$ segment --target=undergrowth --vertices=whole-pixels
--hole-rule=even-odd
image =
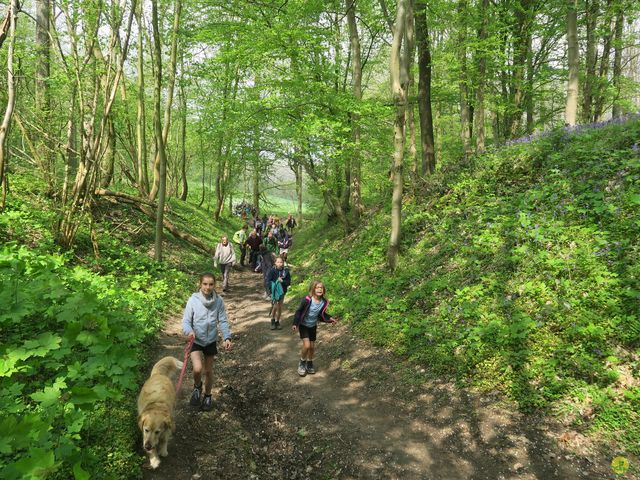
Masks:
[[[401,265],[395,273],[384,267],[389,233],[389,210],[384,210],[363,218],[363,226],[342,242],[332,239],[341,237],[338,226],[315,225],[297,239],[291,257],[305,262],[304,277],[322,276],[336,308],[359,334],[428,368],[433,375],[450,377],[479,389],[503,391],[525,411],[551,409],[575,427],[618,442],[621,449],[640,455],[640,241],[640,121],[572,134],[560,131],[530,143],[507,147],[453,166],[431,178],[421,191],[406,194],[403,209],[403,239]],[[292,289],[300,295],[307,285]]]
[[[198,274],[212,269],[210,258],[167,233],[165,241],[165,262],[161,264],[152,260],[153,222],[140,213],[121,206],[116,208],[98,202],[94,212],[96,236],[93,243],[87,226],[81,226],[74,251],[61,253],[54,244],[52,231],[56,216],[55,209],[41,194],[45,187],[27,172],[18,170],[13,176],[6,209],[0,215],[0,415],[0,477],[8,479],[51,478],[67,479],[140,478],[143,459],[137,430],[135,401],[155,335],[169,312],[180,312],[188,295],[195,290]],[[172,199],[168,217],[180,228],[213,244],[235,226],[225,221],[215,226],[206,211]]]

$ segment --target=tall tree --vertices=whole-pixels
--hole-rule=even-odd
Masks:
[[[171,116],[175,86],[177,67],[177,53],[182,7],[182,0],[175,0],[173,25],[172,30],[168,81],[166,93],[166,100],[163,117],[162,141],[163,145],[167,145],[170,126]],[[159,150],[157,148],[154,163],[154,178],[152,187],[148,197],[154,200],[159,192],[161,162]]]
[[[408,131],[408,140],[409,144],[407,150],[408,158],[408,162],[412,169],[417,168],[417,141],[414,100],[416,96],[414,92],[416,89],[413,69],[409,69],[408,72],[407,100],[405,127]],[[415,57],[415,48],[416,42],[415,27],[414,8],[415,0],[409,0],[406,5],[406,25],[405,36],[406,44],[404,50],[404,55],[409,56],[411,63]],[[418,171],[413,171],[414,181]]]
[[[476,139],[476,153],[482,153],[485,149],[485,91],[487,78],[487,65],[488,47],[487,43],[488,35],[488,30],[489,0],[480,0],[480,25],[478,35],[478,39],[479,45],[477,51],[477,73],[476,96],[474,112],[474,116]]]
[[[391,227],[390,238],[387,253],[387,264],[393,270],[397,268],[401,236],[401,217],[403,190],[403,168],[405,141],[405,121],[409,80],[410,58],[407,54],[407,16],[408,0],[398,0],[397,9],[391,52],[390,68],[391,76],[391,90],[395,107],[394,138],[394,151],[391,171],[393,188],[391,207]]]
[[[137,108],[136,131],[136,143],[137,149],[136,153],[137,165],[137,186],[141,195],[147,196],[150,189],[147,164],[148,165],[147,155],[146,130],[145,91],[144,68],[144,45],[143,4],[142,0],[136,10],[136,18],[138,30],[137,45],[138,50],[137,63]]]
[[[153,56],[155,65],[154,82],[154,117],[153,122],[157,154],[159,159],[157,179],[158,183],[157,191],[158,195],[156,215],[155,236],[155,244],[154,259],[159,262],[162,261],[162,252],[164,209],[166,197],[167,163],[165,143],[162,125],[161,110],[162,66],[161,40],[159,28],[158,9],[157,2],[152,1]]]
[[[577,0],[569,0],[567,12],[567,37],[568,59],[568,77],[566,101],[565,112],[565,123],[570,126],[575,126],[577,119],[578,96],[579,82],[579,61],[578,40],[577,17]]]
[[[35,94],[36,100],[36,111],[40,125],[49,125],[50,109],[50,94],[49,85],[51,53],[50,30],[50,0],[37,0],[35,13],[36,27],[35,36],[36,64]],[[54,189],[55,168],[53,164],[54,158],[50,139],[46,127],[38,137],[38,154],[44,167],[45,176],[51,194]]]
[[[8,135],[12,117],[15,108],[16,98],[14,67],[14,55],[16,39],[16,30],[17,16],[20,9],[18,0],[11,0],[8,10],[7,17],[7,33],[9,40],[7,56],[7,104],[2,121],[0,124],[0,185],[2,188],[2,198],[0,202],[0,211],[5,208],[8,185],[7,173],[8,153]]]
[[[351,157],[351,170],[350,174],[351,180],[351,210],[354,222],[357,223],[364,210],[361,193],[361,160],[360,143],[361,139],[360,116],[358,112],[351,112],[351,121],[353,148],[353,154]],[[357,26],[356,17],[356,0],[346,0],[347,21],[349,26],[350,48],[352,71],[353,94],[357,110],[362,99],[362,65],[360,39]]]
[[[622,39],[624,24],[624,11],[622,2],[617,2],[616,7],[615,31],[614,40],[614,56],[613,75],[614,97],[612,111],[612,116],[615,118],[622,116],[622,109],[620,105],[620,100],[622,73],[622,54],[624,46],[623,45]]]
[[[108,63],[112,68],[106,70],[103,78],[93,69],[97,68],[96,49],[100,48],[97,41],[103,16],[102,5],[97,6],[84,4],[71,6],[77,10],[69,10],[70,5],[60,4],[67,29],[71,61],[66,63],[67,73],[75,82],[74,87],[78,96],[78,111],[81,142],[78,166],[69,198],[64,198],[65,203],[61,207],[61,217],[57,225],[56,238],[59,244],[67,248],[73,245],[78,228],[90,207],[99,175],[100,162],[109,144],[104,141],[110,116],[116,100],[119,85],[123,72],[123,66],[127,57],[136,0],[132,0],[125,28],[121,28],[126,10],[116,9],[118,14],[114,17],[106,15],[109,29],[109,49],[107,53]],[[83,36],[78,35],[77,14],[78,10],[82,15],[82,25]],[[119,37],[124,32],[122,47],[118,49]],[[62,44],[58,42],[61,57],[65,55]],[[92,68],[89,75],[86,71],[87,67]]]
[[[458,29],[457,44],[458,56],[460,68],[458,75],[458,79],[460,110],[460,116],[461,138],[465,157],[471,156],[472,151],[471,144],[472,128],[473,122],[471,105],[470,100],[470,93],[467,60],[467,24],[466,22],[468,5],[467,0],[459,0],[457,7],[457,23]]]
[[[585,65],[584,86],[582,94],[583,103],[581,116],[585,122],[589,122],[593,120],[593,108],[594,96],[596,85],[596,72],[598,55],[597,48],[597,28],[599,13],[599,0],[586,0],[585,5],[586,38],[585,59]]]
[[[533,0],[521,0],[514,5],[515,11],[515,22],[513,40],[514,57],[513,58],[513,67],[511,91],[511,112],[507,117],[508,121],[505,130],[508,135],[514,137],[521,133],[520,130],[524,109],[525,97],[527,93],[525,86],[525,80],[527,69],[528,61],[531,57],[531,49],[532,37],[531,32],[533,11]]]
[[[424,175],[435,172],[436,163],[432,108],[431,101],[431,76],[432,72],[431,57],[431,53],[427,20],[427,4],[426,0],[416,0],[416,12],[415,16],[416,34],[416,38],[418,50],[418,74],[419,78],[418,89],[418,102],[420,118],[421,160],[420,174]]]
[[[181,147],[180,156],[180,165],[181,169],[180,176],[182,185],[180,197],[181,200],[186,201],[188,196],[187,162],[187,148],[186,144],[187,132],[187,102],[185,84],[185,74],[184,59],[181,57],[181,76],[179,84],[180,102],[180,114],[181,122],[180,143]]]

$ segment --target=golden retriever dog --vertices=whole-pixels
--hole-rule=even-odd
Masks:
[[[176,393],[172,377],[182,369],[183,363],[171,356],[167,356],[158,361],[154,366],[149,377],[143,385],[138,398],[138,424],[143,436],[143,447],[149,458],[151,468],[156,469],[160,464],[160,456],[168,456],[167,446],[172,432],[176,430],[173,415]]]

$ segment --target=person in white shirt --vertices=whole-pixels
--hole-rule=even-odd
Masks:
[[[217,245],[214,257],[214,265],[219,265],[222,273],[223,281],[222,289],[224,293],[228,289],[229,283],[229,273],[233,265],[235,265],[236,260],[234,247],[229,242],[227,236],[221,236],[221,242]]]

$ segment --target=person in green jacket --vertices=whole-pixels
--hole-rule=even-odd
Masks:
[[[276,255],[279,255],[279,250],[277,238],[275,237],[271,231],[269,231],[269,232],[265,238],[264,237],[263,243],[269,252],[270,252]]]
[[[240,261],[240,265],[244,267],[247,250],[247,245],[246,245],[248,226],[246,223],[241,229],[234,233],[233,238],[233,243],[239,246],[241,254]]]

